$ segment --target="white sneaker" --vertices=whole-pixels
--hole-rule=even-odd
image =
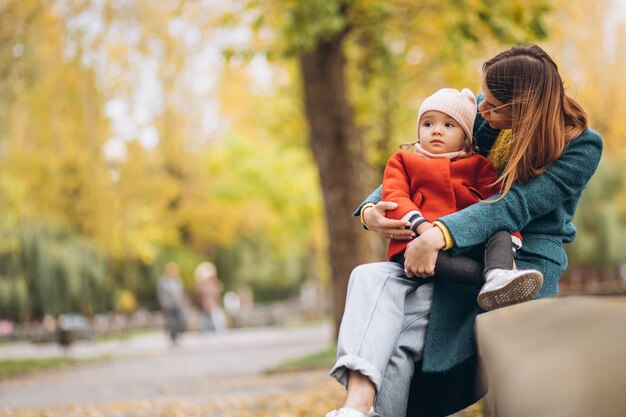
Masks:
[[[326,414],[326,417],[381,417],[373,411],[366,413],[350,408],[344,407],[337,410],[334,410]]]
[[[543,276],[541,272],[534,270],[516,270],[494,269],[487,272],[486,277],[486,281],[481,290],[477,298],[477,302],[483,310],[489,311],[531,300],[535,297],[541,288],[543,283]]]

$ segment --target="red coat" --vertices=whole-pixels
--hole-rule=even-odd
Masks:
[[[388,160],[383,179],[382,200],[395,202],[399,204],[395,210],[387,211],[387,218],[400,219],[411,210],[418,210],[430,223],[438,218],[465,208],[497,193],[499,186],[492,186],[498,177],[492,163],[485,157],[478,155],[453,160],[445,159],[428,159],[411,152],[398,151]],[[395,255],[403,252],[409,242],[391,239],[387,255],[390,260]]]

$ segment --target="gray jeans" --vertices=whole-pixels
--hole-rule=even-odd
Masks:
[[[355,370],[370,378],[376,388],[377,394],[374,408],[383,417],[405,417],[411,379],[414,373],[414,363],[422,357],[425,336],[432,300],[433,284],[407,278],[401,265],[391,262],[382,262],[362,265],[354,269],[350,278],[345,309],[340,328],[337,351],[337,361],[330,373],[335,378],[347,388],[348,369]]]

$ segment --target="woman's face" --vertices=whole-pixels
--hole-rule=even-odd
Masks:
[[[478,109],[485,121],[494,129],[510,129],[512,126],[512,116],[511,107],[509,104],[505,104],[496,99],[489,90],[484,79],[482,80],[482,90],[485,97],[483,101],[478,105]]]

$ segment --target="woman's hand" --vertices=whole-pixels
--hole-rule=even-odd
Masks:
[[[435,265],[439,250],[445,247],[445,241],[443,233],[439,227],[432,227],[408,244],[405,254],[405,261],[404,266],[406,275],[410,278],[414,276],[421,277],[428,277],[434,275]]]
[[[415,237],[415,233],[405,227],[411,226],[408,221],[388,219],[385,215],[386,211],[397,208],[397,203],[391,202],[380,201],[373,207],[369,208],[363,213],[363,217],[369,229],[380,233],[389,239],[404,240],[410,240]]]

